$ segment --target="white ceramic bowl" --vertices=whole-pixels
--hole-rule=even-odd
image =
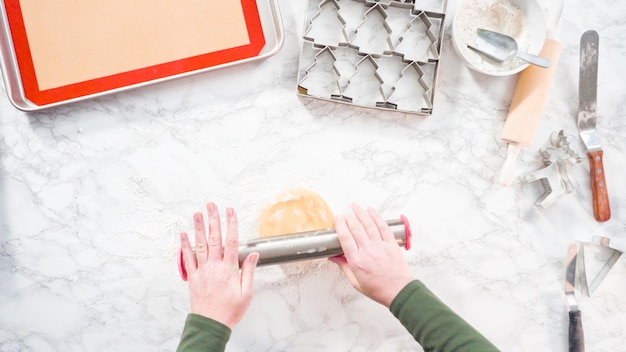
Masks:
[[[468,48],[467,44],[472,44],[475,39],[477,28],[483,28],[503,33],[512,36],[517,40],[519,50],[538,55],[542,48],[546,35],[546,26],[544,14],[539,4],[534,0],[461,0],[457,8],[452,25],[452,39],[455,50],[469,68],[481,73],[494,76],[506,76],[518,73],[527,67],[528,63],[517,58],[503,63],[497,63],[484,57]],[[524,15],[505,19],[506,15],[516,14],[511,9],[519,10]],[[482,4],[493,4],[489,7],[479,6]]]

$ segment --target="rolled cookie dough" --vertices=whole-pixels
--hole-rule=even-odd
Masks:
[[[321,196],[314,192],[303,189],[296,189],[283,192],[264,208],[261,215],[259,225],[259,231],[260,237],[269,237],[325,229],[334,228],[334,216],[330,208]]]

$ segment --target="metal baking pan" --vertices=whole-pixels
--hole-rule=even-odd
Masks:
[[[254,56],[214,65],[191,70],[186,72],[173,74],[109,89],[94,93],[47,103],[35,103],[27,97],[24,87],[10,25],[7,10],[7,6],[19,6],[20,0],[1,0],[0,5],[0,66],[7,94],[10,101],[17,109],[24,111],[38,111],[62,105],[111,94],[188,76],[211,71],[239,64],[265,59],[277,53],[282,47],[284,40],[284,31],[277,0],[255,0],[264,39],[264,43],[260,51]]]

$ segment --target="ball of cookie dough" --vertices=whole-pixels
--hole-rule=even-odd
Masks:
[[[334,228],[334,215],[328,205],[321,196],[314,192],[303,189],[294,189],[283,192],[279,195],[264,208],[261,215],[259,225],[259,233],[262,238],[319,230]]]

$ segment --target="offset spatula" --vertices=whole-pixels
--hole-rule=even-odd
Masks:
[[[574,243],[569,246],[566,262],[565,287],[565,294],[569,309],[569,352],[584,352],[584,336],[583,332],[581,312],[578,306],[575,296],[575,292],[577,260],[579,249],[578,244]]]
[[[597,117],[597,93],[598,59],[599,37],[597,31],[589,30],[582,35],[580,43],[580,61],[578,125],[579,133],[587,149],[587,154],[590,165],[590,174],[594,216],[596,220],[601,222],[609,220],[611,215],[608,195],[603,164],[603,153],[596,127]]]

